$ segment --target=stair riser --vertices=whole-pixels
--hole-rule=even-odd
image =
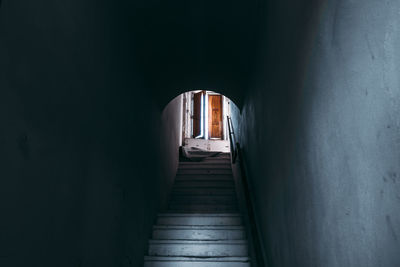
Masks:
[[[208,209],[215,210],[215,209],[219,210],[220,208],[224,209],[227,208],[229,209],[234,208],[238,208],[237,202],[235,201],[225,202],[225,203],[220,201],[216,203],[217,202],[207,201],[201,201],[192,200],[194,201],[189,200],[185,202],[179,201],[171,201],[169,205],[170,209],[171,208],[190,207],[191,209],[196,207],[202,210],[204,209]]]
[[[186,229],[182,230],[183,229],[171,229],[167,230],[155,229],[153,232],[153,239],[160,239],[164,240],[168,239],[175,240],[230,240],[236,240],[245,239],[245,230],[218,230],[206,229],[208,230],[198,229],[190,230]]]
[[[178,168],[180,169],[178,170],[193,169],[213,169],[211,170],[218,169],[222,169],[229,170],[231,169],[231,165],[229,164],[219,164],[201,163],[196,163],[192,164],[188,163],[184,164],[180,163]]]
[[[185,161],[179,163],[183,165],[200,164],[226,164],[230,165],[230,158],[204,158],[203,160],[199,161]]]
[[[184,212],[205,213],[217,213],[215,212],[222,213],[226,213],[237,212],[239,208],[235,205],[197,205],[193,204],[191,205],[171,205],[169,206],[169,210],[173,212],[181,212],[186,213]]]
[[[232,173],[231,169],[178,169],[177,175],[192,174],[221,174],[232,175]]]
[[[249,262],[200,262],[186,261],[188,262],[180,261],[162,261],[158,262],[156,261],[152,261],[150,262],[145,262],[144,267],[249,267],[251,266]]]
[[[226,158],[227,159],[205,159],[202,161],[200,162],[204,163],[208,163],[212,164],[214,163],[219,164],[217,163],[222,164],[229,164],[229,165],[231,164],[231,160]]]
[[[174,187],[174,189],[178,189],[183,187],[188,188],[210,187],[213,188],[222,188],[220,187],[227,188],[232,188],[234,187],[234,183],[232,179],[232,181],[193,181],[189,180],[187,181],[176,181]]]
[[[203,216],[190,216],[186,217],[182,216],[183,217],[174,216],[168,217],[170,216],[164,216],[162,217],[158,217],[157,224],[162,225],[201,225],[210,226],[214,225],[237,226],[242,224],[242,220],[240,216],[236,216],[228,217],[230,216],[219,217],[209,216],[211,217]]]
[[[209,181],[221,181],[219,180],[226,181],[233,181],[233,176],[231,175],[222,174],[218,175],[211,175],[197,174],[189,175],[191,174],[188,174],[184,175],[177,175],[175,181],[188,181],[186,180],[195,181],[199,180],[202,181],[204,180]]]
[[[173,196],[171,200],[170,204],[174,205],[185,204],[190,204],[194,203],[199,204],[222,204],[235,205],[236,203],[236,198],[232,196]]]
[[[215,161],[231,161],[230,155],[225,155],[227,156],[217,157],[209,157],[205,158],[201,161],[199,162]]]
[[[208,199],[204,198],[198,198],[195,196],[193,197],[187,197],[184,199],[174,199],[170,201],[170,206],[192,205],[223,205],[236,206],[237,202],[235,198],[219,199],[214,199],[212,198]]]
[[[236,195],[236,194],[233,188],[227,188],[229,189],[223,188],[185,188],[181,187],[183,188],[176,188],[172,191],[172,195],[176,196],[179,195]]]
[[[246,244],[211,244],[213,243],[205,244],[170,244],[167,243],[163,244],[150,244],[149,249],[149,256],[186,256],[209,257],[222,257],[233,256],[237,257],[242,256],[247,256],[248,253]]]

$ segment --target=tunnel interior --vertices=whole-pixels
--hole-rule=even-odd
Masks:
[[[1,0],[0,12],[0,266],[11,267],[27,266],[40,267],[141,266],[156,213],[165,208],[179,161],[181,106],[176,96],[194,89],[215,90],[229,98],[239,106],[232,115],[250,183],[267,266],[340,267],[396,267],[400,265],[400,179],[400,63],[400,3],[396,0],[375,1],[331,0],[314,1],[296,0],[171,1],[147,0],[124,1],[94,0],[49,1]]]

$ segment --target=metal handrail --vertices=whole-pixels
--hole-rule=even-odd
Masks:
[[[232,164],[235,164],[237,160],[239,161],[240,173],[241,173],[243,194],[245,199],[248,218],[250,226],[250,234],[251,234],[254,247],[254,251],[258,267],[262,267],[266,266],[263,251],[256,220],[254,207],[250,193],[250,188],[248,180],[246,174],[245,169],[245,165],[241,148],[240,144],[236,140],[233,127],[232,120],[228,115],[227,117],[227,121],[229,133],[229,137],[231,150],[231,156]]]
[[[232,122],[231,117],[227,116],[227,121],[229,134],[230,146],[231,154],[231,158],[232,164],[235,164],[238,153],[237,146],[236,138],[235,136]]]

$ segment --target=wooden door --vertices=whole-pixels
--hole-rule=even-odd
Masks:
[[[202,101],[203,92],[198,92],[200,93],[194,93],[193,100],[193,138],[197,137],[197,136],[201,135],[201,112],[202,108],[201,107],[202,103],[201,99]]]
[[[222,96],[220,95],[209,95],[208,100],[208,122],[209,138],[216,138],[221,139],[223,134],[222,115]]]

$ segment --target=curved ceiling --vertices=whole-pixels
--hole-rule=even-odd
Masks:
[[[217,91],[229,97],[241,106],[244,93],[253,66],[255,45],[257,36],[257,15],[258,11],[256,1],[235,0],[231,1],[213,1],[209,0],[197,1],[180,0],[163,2],[157,1],[141,0],[131,4],[135,14],[131,14],[129,22],[133,31],[131,38],[133,55],[137,63],[135,72],[142,77],[146,88],[151,88],[154,96],[160,106],[164,106],[173,98],[183,92],[198,89],[203,89]]]

